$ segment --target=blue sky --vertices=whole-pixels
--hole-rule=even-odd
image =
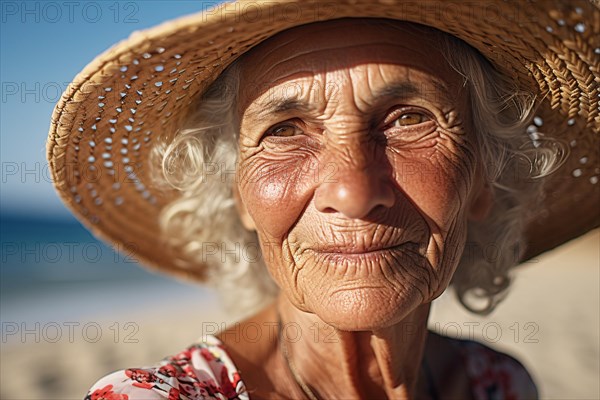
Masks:
[[[160,0],[126,1],[10,1],[2,0],[0,22],[0,78],[1,88],[0,111],[0,156],[1,160],[0,193],[1,212],[45,216],[65,216],[69,214],[54,192],[50,179],[45,157],[45,142],[52,111],[62,92],[74,76],[97,55],[119,41],[126,38],[134,31],[151,27],[169,19],[199,11],[215,3],[208,1],[174,1]]]

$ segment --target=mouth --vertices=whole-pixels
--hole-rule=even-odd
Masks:
[[[358,245],[342,246],[331,245],[321,246],[309,250],[315,254],[332,260],[349,260],[354,259],[359,260],[376,259],[394,253],[406,253],[419,254],[419,245],[414,242],[403,242],[403,243],[392,245],[385,245],[363,246]]]

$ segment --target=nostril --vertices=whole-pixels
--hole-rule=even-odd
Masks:
[[[326,213],[335,213],[338,211],[333,208],[329,207],[325,207],[324,209],[320,210],[321,212]]]

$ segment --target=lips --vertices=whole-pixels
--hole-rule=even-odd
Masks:
[[[315,248],[311,248],[310,251],[318,254],[327,255],[351,255],[349,256],[355,255],[382,254],[390,251],[399,250],[405,247],[410,247],[410,251],[416,251],[418,248],[418,244],[413,242],[404,242],[397,244],[374,244],[369,246],[357,244],[341,245],[330,244],[324,245],[320,245]]]

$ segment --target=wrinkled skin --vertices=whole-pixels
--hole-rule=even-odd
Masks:
[[[250,52],[243,60],[239,104],[240,126],[240,151],[236,198],[244,226],[258,233],[265,263],[283,293],[277,305],[283,321],[297,321],[307,327],[318,320],[334,327],[339,345],[317,350],[320,343],[296,343],[293,352],[301,374],[322,396],[339,394],[340,384],[349,387],[346,396],[386,395],[390,397],[411,397],[414,393],[424,342],[429,303],[446,289],[464,248],[467,220],[484,218],[492,201],[479,176],[476,136],[470,125],[469,103],[461,76],[449,67],[432,42],[436,34],[408,24],[341,20],[297,28],[277,35]],[[322,379],[333,375],[326,365],[311,366],[310,355],[315,354],[339,369],[336,359],[348,366],[346,377]],[[398,340],[399,328],[408,323],[419,328],[411,340]],[[363,360],[359,366],[350,365],[359,354]],[[327,387],[335,382],[337,392]]]

